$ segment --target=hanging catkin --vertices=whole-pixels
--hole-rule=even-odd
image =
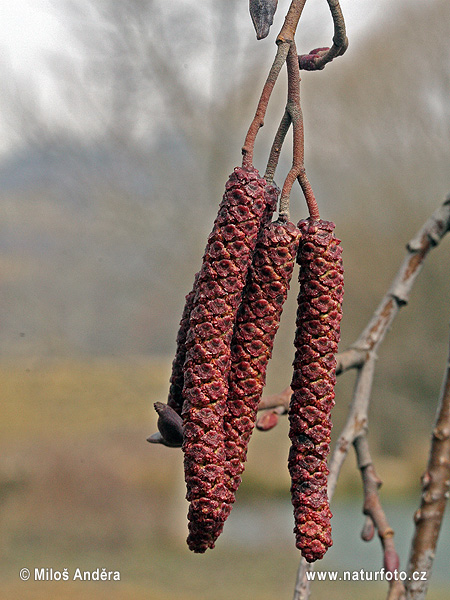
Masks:
[[[186,339],[189,328],[189,324],[190,314],[192,310],[199,275],[198,272],[195,276],[193,288],[185,298],[185,304],[182,315],[176,341],[176,353],[172,365],[172,371],[170,381],[169,395],[167,404],[179,414],[181,414],[183,403],[183,393],[184,379],[183,368],[186,356]]]
[[[197,287],[199,272],[195,276],[192,290],[187,294],[176,340],[176,351],[172,366],[172,371],[170,379],[170,386],[167,404],[179,414],[181,414],[183,403],[183,398],[184,376],[183,368],[186,357],[186,339],[189,328],[190,315],[193,307]],[[266,205],[261,224],[264,225],[270,221],[275,210],[279,193],[279,189],[274,184],[266,184],[264,190]]]
[[[307,219],[299,223],[301,238],[298,254],[300,291],[298,298],[297,327],[295,341],[294,373],[291,386],[293,391],[289,411],[291,449],[288,464],[291,477],[291,494],[294,512],[296,544],[309,563],[321,558],[332,544],[330,519],[332,515],[329,506],[327,491],[328,470],[326,461],[329,451],[331,426],[330,413],[334,403],[334,393],[336,361],[335,356],[340,335],[341,308],[343,296],[343,272],[340,242],[333,234],[334,224],[326,221]]]
[[[225,429],[226,475],[229,487],[234,494],[239,486],[246,459],[248,443],[255,424],[257,409],[265,383],[266,367],[272,353],[274,338],[279,326],[283,306],[286,299],[292,274],[299,241],[299,230],[293,223],[286,221],[277,221],[267,225],[262,231],[258,241],[244,292],[243,299],[238,311],[231,351],[231,367],[229,379],[228,410],[224,424]]]
[[[188,546],[194,552],[204,552],[208,547],[212,548],[231,509],[233,495],[224,483],[225,443],[223,420],[226,410],[231,340],[237,312],[260,227],[267,210],[266,183],[254,168],[248,170],[237,166],[226,185],[226,190],[205,251],[190,315],[189,328],[186,339],[186,356],[184,365],[183,444],[185,475],[187,487],[187,498],[190,503],[188,515],[189,525]]]

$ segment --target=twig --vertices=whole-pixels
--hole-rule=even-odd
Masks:
[[[338,0],[327,0],[332,14],[334,25],[333,47],[329,48],[317,48],[313,50],[308,54],[298,56],[300,70],[301,69],[312,71],[315,70],[322,70],[326,64],[330,62],[335,58],[344,54],[348,46],[348,39],[346,35],[346,31],[344,18]]]
[[[289,219],[289,199],[293,184],[297,178],[301,183],[310,214],[315,220],[320,218],[318,207],[311,186],[307,187],[302,184],[306,178],[304,163],[304,131],[303,118],[300,100],[300,78],[295,41],[290,42],[290,48],[287,59],[288,81],[288,95],[286,109],[293,127],[293,159],[291,168],[286,177],[282,190],[280,200],[280,217]]]
[[[285,42],[289,43],[293,41],[298,23],[304,7],[306,0],[292,0],[289,10],[285,18],[284,24],[277,38],[277,44]]]
[[[450,354],[449,356],[438,406],[435,426],[432,433],[432,440],[427,469],[422,478],[422,496],[420,508],[415,512],[415,531],[412,543],[408,567],[408,573],[409,579],[406,583],[406,600],[425,600],[431,573],[436,547],[444,513],[450,490]],[[420,573],[420,578],[416,581],[413,574]]]
[[[289,43],[280,43],[278,46],[276,56],[262,91],[255,115],[248,130],[242,150],[243,157],[242,166],[249,169],[253,163],[253,153],[256,136],[259,130],[264,124],[264,119],[270,97],[281,69],[286,59],[289,49]]]
[[[364,497],[363,513],[368,516],[361,535],[364,541],[371,541],[375,529],[377,530],[384,551],[383,562],[385,570],[393,575],[388,583],[390,589],[388,598],[400,598],[404,593],[404,586],[401,580],[397,577],[400,564],[399,558],[394,545],[394,532],[389,524],[381,504],[378,492],[382,482],[377,475],[370,454],[366,431],[360,435],[353,442],[363,483]]]
[[[291,41],[293,42],[296,29],[305,4],[306,0],[293,0],[291,4],[284,23],[276,42],[278,46],[276,56],[266,81],[253,119],[246,136],[242,151],[243,157],[242,166],[249,169],[253,163],[253,155],[256,136],[259,130],[264,124],[264,119],[270,97],[282,66],[286,60],[289,50]]]
[[[313,570],[313,564],[308,562],[302,558],[298,569],[295,586],[293,600],[308,600],[310,593],[310,579],[308,579],[307,574]]]
[[[274,178],[275,171],[278,164],[280,152],[291,123],[291,117],[289,111],[285,109],[285,111],[276,134],[272,145],[266,169],[264,177],[268,183],[272,183]]]
[[[445,235],[450,229],[450,193],[443,204],[437,209],[408,243],[406,256],[388,291],[382,299],[369,322],[357,340],[347,349],[338,353],[336,357],[337,361],[336,374],[339,375],[353,368],[360,370],[368,361],[371,353],[375,351],[383,340],[400,308],[407,304],[411,291],[425,259],[430,250],[437,246]],[[280,406],[288,407],[290,396],[290,387],[279,393],[263,397],[259,406],[260,410],[270,409]],[[354,440],[349,440],[350,445]]]

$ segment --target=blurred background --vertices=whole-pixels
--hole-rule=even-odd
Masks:
[[[165,401],[180,316],[228,177],[241,158],[241,148],[275,52],[275,39],[290,3],[281,0],[269,38],[257,42],[245,0],[129,0],[0,1],[1,28],[0,155],[0,374],[2,410],[0,445],[1,557],[0,586],[7,598],[172,599],[291,598],[299,556],[294,546],[286,460],[289,447],[286,422],[266,434],[255,432],[237,501],[215,550],[202,556],[191,555],[186,546],[186,512],[181,451],[147,444],[146,437],[157,429],[153,401]],[[386,291],[403,258],[405,245],[450,191],[450,6],[447,0],[378,2],[341,0],[350,44],[347,53],[320,72],[302,74],[302,103],[305,121],[306,167],[324,219],[334,220],[343,245],[346,280],[341,349],[354,342]],[[450,285],[448,238],[428,258],[407,307],[402,310],[379,353],[368,437],[384,484],[381,494],[405,568],[433,420],[447,357]],[[348,456],[333,504],[334,545],[317,569],[378,569],[382,566],[378,540],[366,545],[360,539],[362,495],[353,455]],[[267,392],[275,393],[290,383],[297,286],[294,280],[268,373]],[[333,29],[327,2],[307,2],[296,37],[300,53],[331,43]],[[121,582],[20,582],[21,568],[120,570]],[[271,143],[284,109],[287,79],[281,74],[256,144],[255,165],[263,173]],[[449,582],[450,527],[447,517],[440,538],[429,599],[444,598]],[[314,598],[383,597],[383,584],[317,584]],[[355,376],[350,372],[339,379],[334,414],[334,439],[345,419]],[[288,136],[275,180],[281,185],[290,165],[291,150]],[[296,221],[306,216],[305,202],[295,187],[290,215]]]

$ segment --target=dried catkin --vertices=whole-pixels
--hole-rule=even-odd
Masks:
[[[190,315],[189,328],[186,338],[186,356],[184,365],[183,444],[185,475],[187,487],[187,498],[190,503],[188,515],[189,525],[188,546],[194,552],[204,552],[208,547],[212,548],[231,509],[232,493],[224,484],[225,442],[223,423],[227,403],[231,340],[237,312],[262,221],[267,209],[266,183],[254,168],[250,170],[237,167],[226,184],[226,188],[212,232],[209,237],[197,283]]]
[[[289,411],[291,448],[288,463],[292,483],[291,492],[295,523],[296,545],[309,563],[321,558],[332,544],[330,519],[332,515],[329,506],[327,491],[328,470],[326,461],[329,453],[331,425],[330,413],[334,403],[334,393],[336,361],[335,357],[340,335],[341,308],[343,296],[343,272],[340,242],[334,235],[334,224],[326,221],[307,219],[299,223],[301,238],[298,254],[300,290],[296,325],[294,371],[291,387],[293,391]]]
[[[241,480],[240,476],[244,469],[248,444],[256,419],[257,409],[265,382],[267,364],[272,354],[274,338],[279,326],[283,306],[286,299],[293,270],[299,241],[299,230],[292,222],[277,221],[267,225],[262,231],[257,244],[248,276],[242,302],[238,311],[231,351],[231,366],[229,380],[228,411],[224,421],[225,432],[226,474],[229,488],[235,495]]]

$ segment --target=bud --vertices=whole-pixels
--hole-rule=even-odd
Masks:
[[[155,402],[154,407],[158,415],[157,425],[163,441],[161,443],[170,447],[181,447],[183,439],[182,426],[182,418],[177,412],[168,405],[160,402]]]
[[[272,410],[268,410],[263,413],[256,421],[256,428],[261,431],[268,431],[276,426],[278,423],[279,418],[277,412]]]

